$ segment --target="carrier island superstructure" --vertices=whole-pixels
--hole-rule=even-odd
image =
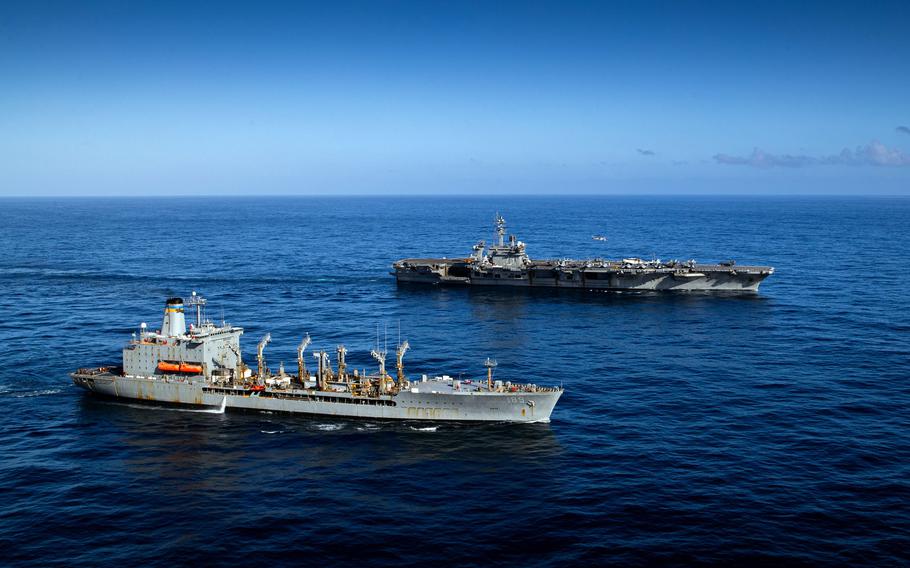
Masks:
[[[762,281],[775,271],[771,266],[741,266],[732,261],[709,264],[698,263],[694,260],[680,261],[643,260],[639,258],[575,260],[569,259],[534,260],[527,255],[525,244],[511,234],[506,241],[506,225],[503,216],[496,215],[496,244],[488,247],[483,240],[474,245],[471,256],[462,258],[406,258],[393,263],[393,273],[398,283],[446,284],[453,285],[574,288],[593,290],[634,291],[701,291],[756,292]],[[607,240],[601,236],[594,236],[595,240]]]
[[[83,368],[71,374],[74,384],[99,394],[117,398],[220,408],[398,420],[447,421],[547,422],[563,391],[562,387],[547,387],[494,379],[495,360],[486,359],[486,377],[463,380],[444,375],[411,380],[404,372],[403,359],[410,346],[406,340],[398,345],[395,354],[395,376],[386,371],[387,351],[378,345],[370,353],[379,368],[373,373],[349,369],[346,359],[347,350],[342,344],[334,348],[336,368],[332,368],[329,350],[318,350],[312,353],[315,360],[312,375],[305,364],[305,352],[311,343],[309,334],[304,336],[297,349],[297,373],[287,373],[282,364],[276,373],[266,365],[265,350],[271,339],[268,333],[257,344],[255,370],[243,363],[240,339],[244,329],[222,322],[219,326],[204,317],[206,300],[195,293],[187,300],[173,298],[166,300],[162,328],[153,332],[143,323],[123,349],[122,364],[95,368]],[[185,307],[195,310],[196,321],[186,329]]]

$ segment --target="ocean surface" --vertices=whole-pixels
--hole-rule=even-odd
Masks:
[[[575,564],[900,565],[910,563],[910,255],[910,199],[653,197],[16,199],[0,201],[0,544],[3,565],[114,566],[352,564],[363,565],[562,566]],[[413,346],[405,360],[407,372],[481,376],[485,357],[498,359],[497,376],[566,387],[550,423],[527,425],[417,425],[279,415],[199,412],[100,400],[72,386],[67,373],[78,367],[118,361],[122,345],[142,321],[158,328],[165,298],[194,290],[209,298],[208,316],[244,326],[247,358],[263,333],[272,332],[267,361],[295,366],[295,345],[309,331],[317,349],[347,344],[351,366],[368,369],[378,324],[391,347],[401,335]],[[754,296],[666,295],[398,287],[389,272],[392,261],[409,255],[465,256],[476,239],[492,240],[492,219],[499,210],[534,257],[651,257],[770,264],[777,270]]]

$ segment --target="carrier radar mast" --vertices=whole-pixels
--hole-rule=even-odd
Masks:
[[[498,236],[498,245],[503,248],[504,245],[504,239],[506,232],[506,222],[504,218],[497,212],[495,221],[496,225],[496,232]]]

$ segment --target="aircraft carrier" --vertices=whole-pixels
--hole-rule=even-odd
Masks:
[[[627,291],[685,291],[757,292],[762,281],[775,271],[771,266],[741,266],[732,261],[709,264],[699,263],[694,260],[680,261],[643,260],[639,258],[575,260],[569,259],[534,260],[527,255],[525,244],[510,234],[506,242],[506,222],[498,213],[496,219],[497,244],[487,247],[484,241],[477,242],[468,258],[406,258],[393,263],[393,273],[398,283],[411,283],[449,285],[569,288],[592,290]],[[593,239],[603,241],[607,238],[598,235]]]
[[[444,375],[411,380],[404,374],[403,359],[410,346],[407,340],[397,346],[395,378],[385,371],[387,351],[378,346],[370,352],[378,367],[378,371],[349,370],[346,361],[347,349],[341,344],[335,348],[337,368],[333,369],[328,350],[314,351],[315,371],[311,376],[305,365],[304,354],[311,341],[308,333],[297,347],[297,374],[286,373],[282,364],[276,373],[268,370],[264,350],[271,340],[269,333],[257,343],[255,370],[246,366],[242,360],[240,338],[244,329],[223,322],[217,325],[204,317],[205,299],[194,292],[190,299],[172,298],[167,300],[161,330],[150,331],[144,322],[122,350],[122,364],[93,368],[82,368],[70,374],[74,383],[92,392],[115,398],[225,409],[237,409],[379,419],[426,421],[547,422],[564,389],[494,379],[495,360],[486,359],[486,377],[463,380]],[[185,307],[195,309],[196,321],[186,329]]]

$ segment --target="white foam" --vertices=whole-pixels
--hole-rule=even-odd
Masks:
[[[30,391],[22,393],[18,393],[11,396],[16,398],[33,397],[50,395],[59,393],[62,390],[58,389],[46,389],[44,390]],[[8,390],[3,392],[9,392]]]
[[[341,424],[319,424],[315,426],[318,430],[325,431],[334,431],[342,429],[344,426]]]
[[[153,404],[129,403],[109,401],[97,401],[103,404],[107,404],[132,408],[147,410],[153,410],[198,413],[219,414],[225,414],[224,401],[221,407],[216,409],[210,408],[205,408],[199,409],[157,405]]]
[[[431,427],[419,427],[421,428],[413,427],[409,427],[413,430],[416,431],[433,432],[437,431],[438,426],[435,426]]]

